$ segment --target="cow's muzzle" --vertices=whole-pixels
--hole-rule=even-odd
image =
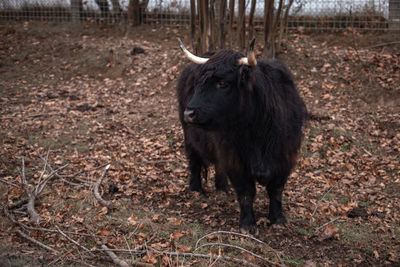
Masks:
[[[195,111],[194,109],[186,108],[184,112],[184,121],[188,123],[194,123],[196,115]]]

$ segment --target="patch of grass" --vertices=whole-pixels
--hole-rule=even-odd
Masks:
[[[330,201],[332,201],[334,198],[334,196],[330,194],[328,194],[325,196],[325,200]]]
[[[370,201],[360,201],[359,204],[360,207],[368,207],[374,204],[374,201],[368,200]]]
[[[284,261],[285,263],[286,264],[292,266],[303,266],[305,262],[306,261],[302,258],[299,258],[295,259],[288,259]]]
[[[345,144],[347,145],[343,145],[341,148],[341,151],[344,152],[346,152],[350,150],[351,146],[351,144]]]
[[[393,225],[395,229],[395,233],[397,238],[400,239],[400,222],[394,222]]]
[[[354,244],[354,246],[362,246],[366,252],[371,252],[373,248],[374,244],[378,243],[386,238],[387,238],[376,233],[369,225],[363,224],[349,224],[344,223],[336,225],[339,227],[340,241],[345,244]]]
[[[309,230],[304,228],[301,228],[297,229],[297,232],[302,235],[308,235],[309,234]]]
[[[348,204],[350,201],[350,197],[346,196],[341,196],[340,195],[339,200],[342,204]]]

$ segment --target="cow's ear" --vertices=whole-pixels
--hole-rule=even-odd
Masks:
[[[249,92],[253,92],[252,79],[252,67],[246,65],[242,65],[239,69],[239,77],[238,84],[239,88],[248,90]]]

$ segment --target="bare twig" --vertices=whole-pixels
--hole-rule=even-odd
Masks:
[[[108,251],[122,253],[136,254],[139,255],[146,254],[147,252],[147,250],[137,249],[113,249],[109,248],[105,249],[101,248],[103,249],[93,249],[94,252],[99,251],[103,252]]]
[[[65,176],[65,177],[69,178],[73,178],[82,174],[93,171],[100,169],[106,166],[107,165],[109,164],[107,163],[108,164],[104,164],[97,167],[95,167],[93,168],[80,171],[74,174]]]
[[[56,225],[57,226],[55,226],[58,232],[64,237],[75,245],[81,248],[88,253],[89,253],[90,256],[95,257],[95,255],[87,248],[80,244],[76,241],[69,237]]]
[[[13,186],[21,189],[21,186],[17,184],[15,184],[6,180],[0,178],[0,182],[4,183],[5,184]]]
[[[203,236],[196,242],[195,249],[196,250],[198,249],[198,245],[200,242],[202,240],[209,236],[219,234],[226,234],[238,236],[248,238],[261,244],[265,246],[274,253],[281,263],[282,262],[283,262],[279,255],[279,253],[274,249],[264,242],[254,237],[253,236],[235,232],[225,231],[216,231]]]
[[[103,199],[99,193],[99,186],[100,186],[103,179],[107,170],[109,169],[110,165],[109,163],[108,165],[106,165],[101,175],[97,181],[94,185],[94,190],[93,192],[95,197],[100,204],[106,207],[111,209],[114,208],[111,201],[107,201]]]
[[[9,210],[10,209],[14,209],[18,208],[22,206],[28,202],[28,199],[22,199],[18,201],[8,205]]]
[[[21,179],[22,179],[22,183],[25,185],[27,185],[27,183],[25,175],[25,161],[23,156],[22,159],[22,172],[21,170],[22,174]]]
[[[69,165],[70,164],[66,164],[60,167],[55,170],[51,171],[51,172],[48,177],[45,180],[44,179],[42,183],[38,183],[37,189],[38,188],[39,188],[38,191],[37,195],[41,194],[41,193],[43,190],[48,181],[54,177],[55,175],[56,177],[57,172],[63,169]]]
[[[207,243],[202,245],[197,248],[196,249],[195,251],[203,247],[210,246],[221,246],[233,248],[237,249],[243,252],[245,252],[255,257],[271,264],[280,266],[284,266],[284,265],[271,261],[259,255],[241,247],[234,245],[222,243],[217,242],[219,243]]]
[[[162,159],[158,160],[151,160],[153,161],[148,160],[143,157],[142,158],[142,162],[140,163],[147,164],[151,164],[166,163],[173,163],[178,161],[175,160],[166,160]]]
[[[324,227],[327,226],[327,225],[332,223],[338,220],[339,218],[340,220],[340,217],[336,217],[326,223],[316,228],[315,227],[315,232]]]
[[[104,249],[105,253],[111,258],[114,263],[114,264],[118,265],[122,267],[128,267],[129,265],[123,260],[119,259],[115,253],[109,250],[107,246],[103,244],[101,244],[102,249]],[[107,166],[109,166],[108,164]]]
[[[82,186],[89,187],[89,185],[88,185],[83,182],[79,180],[82,184],[79,184],[71,182],[67,180],[62,176],[55,172],[55,176],[63,181],[68,184],[75,186],[84,187]],[[47,164],[48,169],[52,172],[54,172],[54,170],[48,162],[47,159],[43,158],[39,153],[39,157],[46,163],[44,164],[48,163]],[[83,172],[80,172],[76,174],[71,176],[65,176],[68,177],[74,177],[78,175]]]
[[[56,254],[58,254],[60,253],[56,250],[42,243],[35,239],[25,234],[21,231],[20,230],[16,230],[15,232],[22,237],[43,248]]]
[[[259,266],[245,260],[231,257],[227,256],[218,255],[202,254],[197,253],[175,252],[170,252],[160,251],[150,247],[147,248],[147,250],[143,250],[121,249],[111,249],[102,247],[102,249],[97,249],[92,251],[106,251],[123,253],[138,254],[146,254],[149,249],[155,253],[160,254],[179,257],[179,256],[186,257],[191,257],[204,258],[216,260],[216,259],[220,259],[232,261],[239,263],[243,265],[254,266]]]
[[[374,48],[384,46],[396,44],[400,44],[400,41],[394,41],[392,42],[382,43],[366,47],[363,49],[367,49]]]
[[[319,200],[316,204],[316,205],[311,215],[311,217],[310,221],[311,221],[315,214],[321,202],[331,190],[339,184],[337,181],[333,186],[331,186]]]
[[[36,212],[34,205],[36,194],[29,189],[29,186],[26,179],[25,172],[25,164],[24,157],[22,157],[22,164],[21,177],[21,181],[24,187],[25,191],[28,196],[28,200],[27,209],[30,219],[31,222],[35,224],[39,224],[41,220],[41,219],[40,215]]]
[[[241,233],[226,231],[216,231],[205,235],[199,239],[197,241],[195,247],[196,250],[198,246],[199,242],[209,236],[220,234],[226,234],[238,236],[248,238],[257,242],[263,245],[267,245],[266,243],[250,235],[243,234]]]
[[[49,155],[50,151],[50,148],[47,152],[45,160],[45,164],[44,165],[43,170],[38,180],[37,184],[40,185],[42,179],[45,173],[47,168]],[[35,193],[36,195],[38,194],[38,190],[39,186],[38,185],[35,189]]]
[[[230,261],[233,261],[244,265],[253,266],[259,266],[243,259],[240,259],[227,256],[218,255],[200,254],[196,253],[176,252],[169,252],[159,251],[155,249],[151,248],[154,252],[161,254],[173,256],[193,257],[201,258],[216,259],[222,259]]]
[[[16,220],[15,219],[9,211],[10,206],[5,205],[0,203],[3,207],[3,211],[6,216],[10,219],[10,221],[26,230],[35,231],[50,232],[54,233],[58,233],[58,231],[53,229],[42,228],[32,227],[26,225]],[[80,233],[76,232],[65,231],[64,233],[75,235],[91,237],[94,235],[84,233]],[[24,201],[27,202],[27,200]]]

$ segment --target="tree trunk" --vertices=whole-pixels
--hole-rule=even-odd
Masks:
[[[400,31],[400,1],[398,0],[389,0],[389,27],[390,29],[394,29]]]
[[[82,0],[71,0],[71,17],[72,21],[76,22],[80,20],[83,9],[82,2]]]
[[[270,41],[272,41],[272,36],[274,35],[272,31],[273,23],[273,16],[274,0],[265,0],[264,13],[264,55],[268,58],[273,58],[274,56],[274,43]]]
[[[201,27],[201,35],[200,39],[201,43],[201,54],[205,53],[208,49],[209,46],[208,33],[209,26],[208,25],[209,14],[208,10],[208,0],[200,0],[201,17],[200,15],[201,21],[200,25]]]
[[[110,12],[109,7],[108,0],[95,0],[96,4],[98,5],[101,12],[101,17],[103,18],[107,18],[109,15],[109,10]]]
[[[253,38],[254,32],[254,16],[256,4],[256,0],[251,0],[251,5],[249,17],[249,40],[250,42]]]
[[[241,51],[243,52],[245,51],[246,41],[245,35],[246,31],[245,26],[245,0],[239,0],[239,20],[238,24],[239,36],[239,46]]]
[[[281,47],[281,45],[284,31],[285,32],[287,32],[288,24],[288,22],[289,12],[294,1],[295,0],[290,0],[285,10],[284,16],[281,22],[280,28],[279,30],[278,45],[277,43],[278,51],[277,50],[278,54]]]
[[[208,33],[208,39],[209,45],[207,49],[210,50],[215,50],[216,38],[216,31],[215,9],[215,0],[210,0],[209,10],[209,14]]]
[[[275,13],[275,19],[273,23],[271,38],[272,48],[273,46],[273,51],[272,58],[275,58],[280,49],[276,43],[276,39],[278,31],[278,25],[280,24],[281,20],[281,15],[283,4],[283,0],[279,0],[279,3],[277,11]],[[281,26],[282,28],[282,25]]]
[[[281,13],[283,4],[283,0],[279,0],[279,3],[278,8],[275,15],[275,20],[273,24],[273,29],[274,35],[277,30],[277,28],[279,24],[281,17]]]
[[[135,26],[140,25],[141,20],[140,19],[140,5],[139,0],[130,0],[128,7],[128,21],[129,21]]]
[[[190,0],[191,19],[191,38],[192,48],[195,49],[196,45],[195,46],[196,40],[195,42],[196,26],[196,9],[195,0]]]
[[[117,17],[117,18],[121,18],[120,17],[122,13],[122,9],[119,3],[119,0],[111,0],[112,5],[113,9],[113,15]]]
[[[233,44],[233,26],[234,18],[235,0],[230,0],[229,7],[229,36],[230,40],[229,47],[232,48]]]
[[[220,49],[225,49],[225,23],[226,5],[226,0],[220,0],[219,15],[219,37],[220,45],[219,43]]]

